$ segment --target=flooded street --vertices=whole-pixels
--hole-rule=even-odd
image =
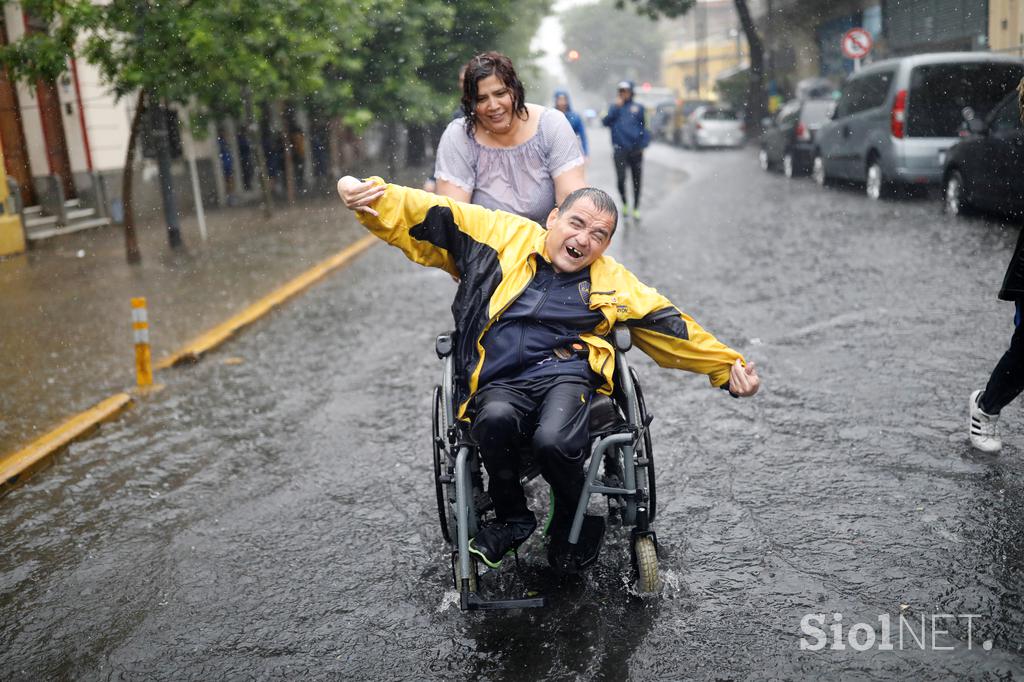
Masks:
[[[463,614],[452,591],[447,548],[438,529],[430,450],[431,390],[441,375],[433,338],[451,326],[450,302],[456,287],[445,273],[413,266],[396,250],[380,245],[193,366],[160,375],[167,387],[59,458],[54,466],[0,500],[0,667],[6,679],[610,679],[1009,679],[1024,673],[1024,415],[1016,402],[1002,412],[1006,445],[1000,456],[977,455],[966,442],[967,395],[983,385],[1012,331],[1012,306],[995,299],[1018,230],[987,219],[948,219],[934,200],[867,201],[861,190],[829,189],[758,170],[754,150],[691,152],[657,144],[646,153],[643,223],[621,226],[609,252],[758,367],[765,385],[754,400],[734,401],[699,376],[659,369],[637,350],[631,353],[652,412],[659,508],[656,523],[665,588],[656,598],[631,596],[628,535],[610,533],[597,568],[580,581],[559,581],[550,574],[539,533],[524,546],[521,581],[551,598],[546,610]],[[601,188],[615,189],[608,134],[594,130],[589,178]],[[874,645],[859,652],[845,637],[858,622],[873,627]],[[800,626],[807,614],[818,614],[824,649],[800,649],[818,641]],[[880,646],[884,617],[892,624],[891,651]]]

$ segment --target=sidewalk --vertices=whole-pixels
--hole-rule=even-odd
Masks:
[[[26,254],[0,260],[0,376],[4,376],[0,399],[0,457],[23,446],[73,414],[135,384],[130,299],[137,296],[147,297],[153,363],[259,298],[365,235],[365,231],[336,200],[324,197],[278,208],[268,221],[259,207],[228,208],[207,212],[208,241],[202,242],[194,215],[181,219],[185,250],[171,253],[162,222],[138,227],[142,265],[126,264],[123,229],[114,226],[48,240]]]

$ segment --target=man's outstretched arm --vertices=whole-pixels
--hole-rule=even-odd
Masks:
[[[363,181],[347,175],[338,181],[338,193],[344,203],[370,231],[388,243],[399,248],[414,262],[443,269],[455,276],[460,276],[459,258],[471,251],[474,243],[484,244],[499,251],[508,238],[526,219],[455,201],[450,198],[398,185],[388,184],[376,176]]]
[[[629,271],[617,264],[628,283],[628,306],[619,321],[625,323],[631,330],[634,343],[662,367],[679,369],[707,375],[713,386],[726,389],[735,397],[753,396],[759,390],[760,380],[753,363],[747,363],[740,353],[720,341],[688,315],[680,310],[656,290],[642,283]]]

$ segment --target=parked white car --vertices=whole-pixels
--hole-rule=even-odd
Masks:
[[[682,131],[682,143],[684,147],[698,149],[706,147],[742,147],[746,140],[746,131],[740,112],[728,107],[714,106],[703,106],[695,110],[688,119]]]

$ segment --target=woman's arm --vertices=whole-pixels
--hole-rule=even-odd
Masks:
[[[586,186],[585,175],[585,168],[582,164],[564,172],[553,179],[555,189],[556,205],[560,205],[563,200],[567,195],[576,190]]]
[[[471,193],[451,182],[438,178],[436,181],[436,187],[434,191],[437,194],[448,197],[456,201],[469,203],[471,199]]]

